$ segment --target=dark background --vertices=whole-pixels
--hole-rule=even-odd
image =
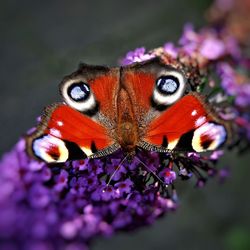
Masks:
[[[68,74],[75,70],[80,61],[92,64],[100,64],[115,65],[119,59],[128,51],[137,47],[144,46],[152,48],[162,45],[167,41],[177,41],[181,34],[183,26],[186,22],[192,22],[198,28],[204,25],[203,13],[210,4],[209,0],[193,0],[137,1],[133,0],[119,1],[115,0],[97,1],[69,1],[65,0],[51,1],[31,1],[10,0],[0,2],[0,102],[0,155],[11,148],[18,139],[26,130],[34,125],[36,117],[40,114],[44,106],[59,100],[58,85],[64,75]],[[129,234],[121,233],[107,240],[97,239],[94,245],[93,250],[117,249],[121,250],[130,249],[183,249],[187,250],[206,249],[231,249],[235,250],[250,249],[250,219],[249,213],[250,209],[249,194],[250,157],[246,155],[240,157],[233,153],[225,156],[221,162],[221,166],[231,163],[232,177],[221,187],[216,180],[210,180],[205,189],[200,190],[194,189],[192,181],[178,184],[181,206],[175,214],[170,214],[160,220],[152,226]]]

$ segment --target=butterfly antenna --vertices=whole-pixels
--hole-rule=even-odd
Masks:
[[[165,188],[167,186],[166,183],[163,182],[157,174],[148,167],[145,163],[140,160],[140,158],[136,157],[135,158],[150,172]]]
[[[115,170],[110,177],[107,184],[105,185],[108,186],[109,186],[110,183],[117,172],[121,167],[124,162],[128,156],[127,154],[119,164]]]

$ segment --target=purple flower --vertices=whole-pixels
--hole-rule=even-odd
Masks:
[[[118,194],[114,187],[110,186],[111,185],[107,186],[105,184],[105,186],[101,188],[99,192],[100,192],[100,196],[102,200],[107,201],[113,199],[115,199],[118,195]]]
[[[31,206],[37,208],[42,207],[40,208],[45,207],[49,204],[50,200],[50,194],[48,189],[42,185],[36,184],[34,184],[31,188],[30,190],[29,199]]]
[[[204,40],[201,44],[199,50],[201,55],[206,58],[210,60],[215,60],[219,58],[224,55],[226,51],[225,44],[220,40],[216,38],[212,37]]]
[[[200,160],[201,157],[200,154],[199,154],[195,152],[190,152],[186,155],[196,161],[199,160]]]
[[[164,182],[168,185],[172,183],[174,183],[172,182],[176,179],[176,175],[175,171],[172,170],[168,168],[165,168],[160,174],[160,176],[164,178]]]
[[[71,221],[67,221],[62,224],[60,230],[61,235],[66,239],[71,239],[75,238],[82,225],[82,222],[80,218],[78,218]]]
[[[169,209],[174,210],[177,208],[177,204],[170,199],[161,197],[160,195],[158,198],[157,196],[157,204],[159,208],[165,208]]]
[[[118,193],[122,195],[122,194],[126,193],[126,194],[130,193],[131,189],[132,185],[133,187],[133,182],[129,179],[127,179],[125,180],[115,184],[115,186],[117,190]]]
[[[167,43],[165,43],[163,47],[165,53],[166,53],[173,57],[173,58],[177,58],[178,53],[178,49],[175,47],[173,43],[169,42]]]
[[[210,159],[213,160],[218,160],[224,153],[224,151],[222,150],[217,150],[211,153],[213,154],[210,155]]]
[[[118,193],[114,187],[110,185],[104,183],[96,189],[92,194],[91,198],[96,201],[101,201],[99,200],[108,201],[114,199],[118,197]]]
[[[85,160],[73,161],[72,164],[73,168],[79,171],[83,171],[88,169],[89,161],[89,159],[83,159]]]
[[[201,60],[201,57],[209,61],[218,60],[225,56],[230,56],[234,59],[239,59],[241,55],[240,49],[238,44],[236,40],[232,37],[225,35],[221,37],[219,32],[214,29],[209,28],[203,29],[199,32],[196,32],[191,24],[187,24],[184,28],[183,34],[178,43],[183,47],[179,48],[184,51],[188,55],[192,57],[197,60]]]
[[[123,66],[131,64],[137,62],[141,62],[146,61],[155,57],[155,55],[148,53],[146,53],[146,49],[143,47],[139,48],[138,48],[133,51],[128,52],[125,57],[125,58],[122,59],[120,64]]]
[[[201,178],[197,180],[196,185],[197,188],[203,188],[205,186],[206,180],[207,179]]]
[[[199,38],[198,34],[194,31],[194,28],[192,24],[189,23],[184,26],[184,28],[183,33],[180,39],[179,40],[179,44],[183,46],[185,46],[191,43],[192,43],[196,44],[199,40]]]
[[[94,164],[88,164],[88,168],[87,166],[89,172],[92,173],[99,175],[100,174],[104,172],[103,165],[104,165],[102,161],[98,159],[95,159],[93,163]]]
[[[122,165],[120,165],[121,161],[121,159],[111,159],[110,163],[107,163],[106,170],[106,172],[112,176],[113,174],[112,180],[116,181],[121,179],[121,177],[125,175],[127,172],[126,168]]]
[[[81,186],[86,188],[86,189],[90,191],[93,190],[98,183],[99,182],[97,176],[93,174],[91,174],[85,177],[79,177],[80,183],[81,181]]]
[[[131,224],[132,220],[132,216],[129,214],[125,212],[120,212],[112,223],[112,226],[116,229],[121,229],[125,227],[130,224]]]
[[[217,66],[217,71],[219,76],[221,80],[221,85],[227,94],[235,97],[235,102],[237,106],[241,107],[245,107],[250,106],[250,80],[247,80],[238,74],[232,66],[227,63],[219,63]]]
[[[55,183],[54,189],[59,192],[60,192],[65,188],[67,187],[68,181],[68,175],[69,175],[67,171],[66,170],[62,170],[59,175],[55,177],[56,185]]]
[[[219,77],[220,75],[221,81],[221,85],[226,92],[227,93],[230,95],[236,95],[237,93],[237,86],[235,81],[235,77],[233,68],[227,63],[221,63],[217,65],[217,70]]]
[[[225,167],[219,170],[219,179],[222,184],[230,175],[230,171],[228,167]]]

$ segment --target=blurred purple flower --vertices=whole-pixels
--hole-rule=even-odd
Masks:
[[[183,31],[181,38],[179,40],[179,44],[183,46],[186,46],[187,44],[194,43],[194,44],[198,42],[199,40],[198,34],[194,31],[194,28],[192,24],[189,23],[185,25]]]
[[[215,152],[214,150],[210,156],[210,159],[213,160],[218,160],[222,155],[223,157],[224,151],[222,150],[216,150]]]
[[[60,192],[65,188],[67,187],[68,179],[68,175],[69,175],[67,171],[66,170],[62,170],[59,175],[55,177],[55,179],[56,183],[54,187],[56,191]]]
[[[210,38],[208,38],[203,41],[200,46],[200,54],[204,57],[210,60],[215,60],[224,55],[226,50],[225,45],[222,41],[216,38],[212,37]]]
[[[132,185],[133,187],[133,182],[129,179],[127,179],[123,181],[115,184],[116,189],[117,187],[117,192],[122,195],[122,194],[126,194],[130,193],[131,189]]]
[[[215,30],[210,28],[202,29],[199,33],[195,31],[191,24],[187,24],[184,28],[183,34],[178,43],[183,47],[180,48],[184,51],[190,56],[195,58],[201,56],[210,61],[217,60],[221,59],[224,56],[230,55],[232,58],[239,59],[241,52],[238,44],[233,37],[227,36],[220,37],[220,33]]]
[[[237,106],[241,107],[245,107],[250,106],[250,82],[242,82],[242,79],[231,65],[227,63],[223,62],[217,65],[217,71],[221,81],[221,85],[222,87],[228,95],[236,97],[235,98],[235,102]]]
[[[30,190],[29,199],[31,206],[37,208],[41,208],[45,207],[49,204],[50,200],[51,199],[49,190],[44,186],[39,184],[34,183],[31,188]]]
[[[154,54],[146,53],[146,49],[143,47],[139,47],[141,48],[138,48],[133,51],[128,52],[125,57],[121,60],[120,64],[123,66],[128,65],[133,63],[138,62],[146,61],[155,57],[155,55]]]
[[[163,47],[164,52],[168,54],[174,58],[177,58],[178,54],[178,48],[174,46],[174,44],[170,42],[166,43],[165,43]]]
[[[172,184],[175,179],[176,179],[176,175],[175,171],[170,170],[172,169],[166,168],[161,172],[160,172],[159,176],[163,177],[164,180],[167,185]]]
[[[220,183],[224,183],[230,176],[230,171],[229,167],[224,167],[223,169],[222,167],[219,171],[218,175]]]
[[[115,181],[120,180],[122,176],[124,176],[127,172],[126,168],[122,165],[119,165],[121,161],[120,159],[111,159],[110,163],[107,163],[106,169],[107,173],[111,175],[114,174],[113,178],[111,178]]]

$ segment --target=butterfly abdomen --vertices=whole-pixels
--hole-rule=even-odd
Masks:
[[[138,140],[138,134],[136,128],[133,123],[129,122],[125,122],[120,125],[119,134],[119,143],[125,152],[130,152],[134,151]]]

